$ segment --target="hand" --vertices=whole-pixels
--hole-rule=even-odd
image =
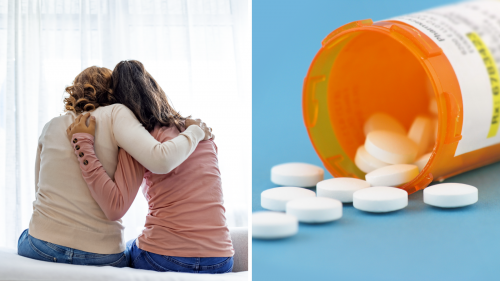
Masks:
[[[87,114],[82,114],[76,118],[74,122],[70,125],[66,131],[69,139],[71,139],[74,133],[87,133],[93,135],[91,136],[95,136],[95,131],[96,121],[94,116],[91,117],[90,116],[90,113],[85,113]],[[90,117],[90,120],[89,122],[89,126],[86,125],[86,120]]]
[[[200,127],[205,133],[205,136],[203,140],[214,139],[215,139],[215,135],[212,132],[212,128],[208,127],[201,119],[197,119],[187,118],[185,122],[185,124],[186,128],[192,125],[196,125]]]

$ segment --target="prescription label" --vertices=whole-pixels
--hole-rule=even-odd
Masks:
[[[475,46],[482,58],[488,73],[490,79],[492,96],[493,98],[493,108],[491,122],[490,126],[490,130],[488,134],[488,138],[497,136],[499,124],[500,106],[500,81],[499,72],[493,57],[486,44],[482,40],[480,36],[476,32],[472,32],[467,34],[467,36]]]
[[[457,76],[462,94],[464,112],[463,117],[462,139],[458,143],[455,156],[461,155],[469,152],[500,143],[500,83],[499,79],[500,53],[500,1],[494,0],[462,2],[458,4],[437,8],[417,13],[406,15],[391,19],[409,24],[428,36],[440,47],[449,60]]]

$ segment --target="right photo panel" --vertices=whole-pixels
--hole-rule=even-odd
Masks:
[[[500,0],[457,1],[453,0],[397,1],[275,1],[253,0],[252,147],[252,277],[256,280],[495,280],[500,272],[496,259],[500,250],[500,162]]]

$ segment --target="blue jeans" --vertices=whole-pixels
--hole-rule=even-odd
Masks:
[[[72,264],[79,265],[104,266],[123,267],[127,267],[129,262],[125,252],[114,254],[99,254],[82,251],[40,240],[29,235],[27,228],[21,235],[18,242],[18,254],[22,256],[38,260],[51,262]]]
[[[157,271],[162,272],[175,272],[198,273],[218,274],[231,272],[233,265],[233,257],[180,257],[160,255],[145,251],[136,246],[136,238],[127,242],[127,249],[131,263],[130,266],[133,268]]]

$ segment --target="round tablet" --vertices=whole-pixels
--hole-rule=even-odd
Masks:
[[[324,173],[323,169],[317,166],[309,164],[303,163],[284,163],[286,164],[277,165],[271,168],[271,181],[278,185],[292,186],[305,187],[314,187],[319,181],[323,180]]]
[[[297,199],[290,201],[286,204],[286,213],[290,215],[297,217],[298,221],[308,223],[322,223],[336,220],[342,217],[342,203],[338,200],[329,198],[319,197],[311,197],[305,198]]]
[[[376,169],[389,165],[391,164],[389,164],[379,160],[371,155],[367,152],[364,145],[361,145],[357,150],[355,157],[355,163],[358,168],[362,171],[366,173],[368,173]]]
[[[434,140],[434,126],[432,121],[430,118],[423,116],[417,116],[414,120],[412,124],[408,133],[408,138],[412,140],[418,146],[417,155],[421,155],[429,151],[431,146]]]
[[[363,189],[358,191],[353,194],[353,206],[357,209],[364,211],[381,213],[382,212],[389,212],[399,210],[405,208],[408,204],[408,193],[404,190],[398,188],[390,187],[379,186],[377,187],[372,187]]]
[[[414,165],[416,165],[418,167],[419,171],[422,171],[429,161],[432,154],[432,152],[425,154],[415,161]]]
[[[392,165],[380,168],[369,173],[365,175],[366,181],[372,186],[398,186],[409,182],[415,178],[419,174],[419,170],[417,166],[412,164],[400,164],[396,165]]]
[[[406,130],[402,124],[398,120],[387,114],[383,113],[375,113],[368,118],[364,125],[364,133],[366,137],[370,132],[379,130],[383,130],[401,134],[406,135]]]
[[[262,239],[274,239],[283,238],[295,235],[298,231],[298,221],[296,217],[284,213],[274,212],[269,212],[266,211],[262,212],[257,212],[252,214],[252,237]]]
[[[263,191],[261,194],[261,206],[266,209],[274,211],[286,211],[286,203],[291,200],[308,197],[316,197],[315,192],[307,189],[296,187],[278,187]]]
[[[475,187],[470,185],[458,183],[444,183],[430,186],[424,189],[423,196],[425,203],[434,206],[444,208],[452,208],[461,207],[473,204],[478,201],[478,189]]]
[[[334,178],[319,182],[317,185],[317,197],[326,197],[335,199],[339,200],[344,203],[349,203],[353,202],[353,193],[364,188],[370,187],[369,183],[363,180],[354,178]]]
[[[368,153],[381,161],[391,164],[402,164],[413,163],[416,159],[418,148],[416,144],[406,136],[400,134],[387,131],[374,131],[369,133],[365,141],[365,148]]]

